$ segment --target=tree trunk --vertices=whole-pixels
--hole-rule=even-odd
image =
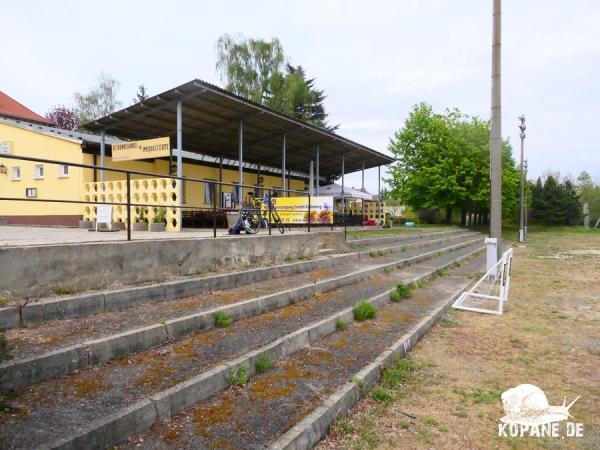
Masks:
[[[446,222],[447,224],[451,224],[452,217],[452,213],[453,209],[452,207],[447,207],[446,210]]]
[[[467,210],[465,206],[462,206],[461,209],[461,215],[460,226],[462,227],[466,227],[467,223]]]

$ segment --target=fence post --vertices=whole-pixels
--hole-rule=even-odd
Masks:
[[[213,191],[213,237],[216,238],[216,191],[216,187],[213,183],[212,187],[213,185],[215,188],[215,189],[211,190]],[[210,184],[209,186],[209,190],[211,188]]]
[[[272,193],[271,189],[269,189],[268,202],[268,234],[271,235],[271,230],[272,212],[272,206],[271,199]]]
[[[311,196],[309,192],[308,197],[308,233],[310,233],[311,227]]]
[[[127,207],[127,241],[131,241],[131,206],[130,183],[130,173],[128,172],[126,173],[127,189],[126,195]]]

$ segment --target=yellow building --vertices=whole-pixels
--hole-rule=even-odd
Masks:
[[[0,201],[0,222],[20,224],[78,226],[81,219],[94,220],[93,202],[126,202],[125,174],[106,170],[104,183],[100,182],[100,171],[63,164],[52,164],[4,158],[0,155],[0,197],[14,199],[20,198],[83,201],[91,201],[88,205],[34,201]],[[93,153],[100,146],[100,136],[92,134],[59,129],[40,124],[12,118],[0,117],[0,143],[5,154],[41,159],[48,159],[78,164],[97,165],[99,158]],[[183,162],[183,176],[207,180],[207,182],[185,182],[182,205],[188,206],[187,214],[193,210],[210,210],[212,206],[212,195],[218,195],[220,188],[210,185],[209,180],[219,181],[220,173],[223,182],[236,183],[240,180],[238,169],[225,166],[220,172],[219,160],[205,156],[203,161],[193,162],[193,154]],[[147,183],[145,190],[141,180],[161,179],[160,174],[169,174],[169,159],[157,159],[146,161],[113,162],[111,156],[106,156],[105,167],[152,173],[155,177],[132,174],[131,180],[140,180],[139,184],[132,181],[131,201],[135,203],[162,204],[177,204],[160,195],[161,186]],[[281,189],[281,177],[266,173],[267,168],[249,167],[243,173],[244,184]],[[293,176],[289,181],[289,189],[305,191],[308,181]],[[115,206],[113,215],[115,222],[126,222],[126,207]],[[237,193],[232,186],[224,186],[221,190],[235,199]],[[95,184],[106,188],[90,195],[89,187]],[[106,138],[106,144],[110,145],[118,141],[114,138]],[[224,202],[217,199],[218,208],[225,207]],[[231,209],[236,209],[238,202],[232,200]],[[133,211],[132,222],[140,216]],[[135,191],[142,192],[137,199]],[[145,215],[152,217],[152,210]],[[243,195],[247,201],[247,189]]]

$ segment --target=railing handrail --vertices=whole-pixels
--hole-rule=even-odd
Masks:
[[[240,197],[237,202],[242,206],[243,202],[242,193],[243,189],[268,191],[270,200],[274,198],[273,193],[282,192],[288,194],[293,193],[308,197],[308,216],[307,227],[309,233],[311,228],[311,195],[310,191],[263,186],[256,184],[250,184],[220,181],[204,178],[187,177],[168,174],[159,174],[151,172],[99,166],[95,164],[89,164],[44,158],[7,154],[0,154],[0,159],[35,162],[45,164],[62,165],[86,169],[106,171],[125,174],[126,178],[122,180],[83,182],[83,185],[122,182],[126,182],[127,198],[125,202],[104,201],[92,200],[69,200],[52,198],[0,197],[0,201],[63,203],[78,204],[123,206],[127,208],[127,216],[126,220],[128,240],[131,240],[131,227],[132,221],[131,208],[170,208],[182,210],[188,209],[213,210],[213,226],[214,234],[216,238],[216,210],[223,212],[234,208],[216,207],[216,189],[210,206],[206,203],[199,205],[184,203],[180,201],[174,204],[156,203],[132,203],[130,195],[131,191],[131,181],[139,181],[130,179],[132,174],[150,178],[160,178],[181,181],[180,188],[184,187],[182,182],[201,183],[208,183],[219,187],[219,193],[223,193],[223,186],[228,186],[240,189]],[[269,201],[268,209],[269,215],[269,234],[271,234],[271,201]],[[104,195],[96,190],[92,195]],[[345,211],[341,211],[344,217],[344,230],[345,228]],[[334,221],[330,223],[333,230]],[[305,212],[304,209],[297,212]]]
[[[114,172],[120,173],[147,176],[155,178],[164,178],[203,183],[212,183],[217,185],[234,187],[268,189],[258,185],[242,184],[234,182],[227,182],[203,178],[186,177],[167,174],[159,174],[152,172],[104,167],[91,164],[78,163],[40,158],[7,154],[1,154],[0,159],[2,158],[60,165],[68,165],[68,166]],[[303,191],[291,189],[268,187],[271,191],[276,191],[296,193],[304,195],[310,195],[309,191]],[[107,183],[111,181],[88,182],[91,183]],[[120,182],[125,180],[116,180]]]

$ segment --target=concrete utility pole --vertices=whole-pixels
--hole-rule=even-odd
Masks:
[[[493,33],[492,64],[491,133],[490,158],[491,192],[490,229],[490,237],[496,239],[497,257],[499,261],[502,253],[502,216],[501,193],[501,154],[502,146],[501,123],[501,0],[493,0]]]
[[[525,238],[527,238],[528,230],[528,212],[527,203],[525,200],[524,207],[524,234]],[[527,179],[528,169],[528,162],[526,159],[524,162],[524,170],[525,180]]]
[[[524,184],[525,180],[524,157],[524,140],[526,136],[525,132],[526,128],[525,121],[525,115],[521,115],[519,118],[520,124],[519,123],[521,144],[520,167],[521,174],[520,185],[520,219],[519,238],[519,242],[524,242],[525,238],[524,231],[525,227],[524,222],[525,211],[524,204]]]

